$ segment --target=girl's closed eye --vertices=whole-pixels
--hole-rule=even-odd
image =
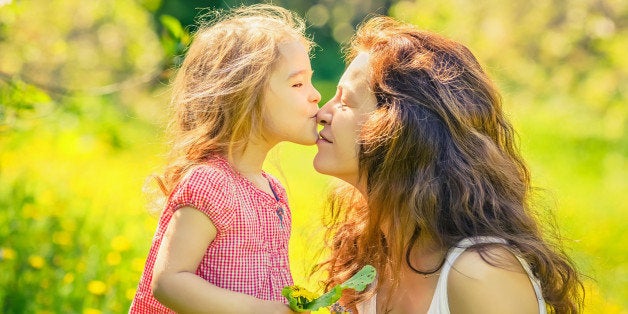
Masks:
[[[299,88],[303,86],[303,83],[299,82],[300,83],[296,83],[292,85],[292,87]]]

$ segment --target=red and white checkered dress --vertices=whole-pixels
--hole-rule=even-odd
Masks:
[[[277,179],[268,174],[264,173],[276,195],[265,193],[235,171],[223,157],[213,157],[206,164],[196,167],[182,180],[169,197],[167,205],[161,216],[136,294],[128,313],[173,313],[154,298],[151,291],[151,283],[154,264],[161,241],[174,211],[185,206],[191,206],[203,212],[211,219],[217,230],[217,235],[210,245],[197,269],[196,274],[216,286],[250,295],[260,299],[286,302],[281,293],[282,287],[293,284],[288,257],[288,245],[291,228],[291,216],[287,201],[285,190]]]

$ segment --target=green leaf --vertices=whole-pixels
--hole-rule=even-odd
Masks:
[[[374,267],[370,265],[365,265],[361,270],[349,279],[340,285],[344,289],[348,288],[353,289],[357,291],[363,291],[366,287],[366,286],[374,281],[376,275],[376,271]]]
[[[342,295],[342,291],[345,289],[340,285],[336,285],[331,290],[319,297],[304,305],[304,309],[308,311],[315,311],[323,307],[327,307],[332,305],[340,299]]]
[[[185,33],[181,24],[179,20],[172,16],[168,15],[161,15],[160,17],[160,21],[166,30],[170,33],[173,38],[180,39],[184,33]]]

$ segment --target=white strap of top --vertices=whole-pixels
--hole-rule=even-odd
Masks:
[[[451,248],[447,255],[446,260],[441,269],[440,275],[430,307],[427,314],[450,314],[448,303],[447,285],[448,275],[456,259],[469,247],[476,244],[485,243],[495,243],[508,244],[504,239],[495,237],[476,237],[472,238],[466,238],[459,242],[457,246]],[[527,262],[515,254],[517,258],[528,275],[533,286],[538,303],[539,313],[542,314],[547,314],[544,298],[543,299],[540,282],[533,274]]]

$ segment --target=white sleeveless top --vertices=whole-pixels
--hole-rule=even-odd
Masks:
[[[433,298],[429,308],[427,314],[449,314],[448,296],[447,289],[447,282],[449,273],[455,261],[466,249],[475,244],[484,243],[497,243],[506,244],[507,242],[503,239],[495,237],[476,237],[463,239],[455,247],[451,248],[447,254],[446,260],[442,267]],[[517,258],[528,275],[532,284],[538,303],[539,314],[547,314],[545,302],[542,293],[540,282],[533,274],[527,262],[515,254]],[[376,294],[373,297],[357,305],[358,314],[376,314]]]

